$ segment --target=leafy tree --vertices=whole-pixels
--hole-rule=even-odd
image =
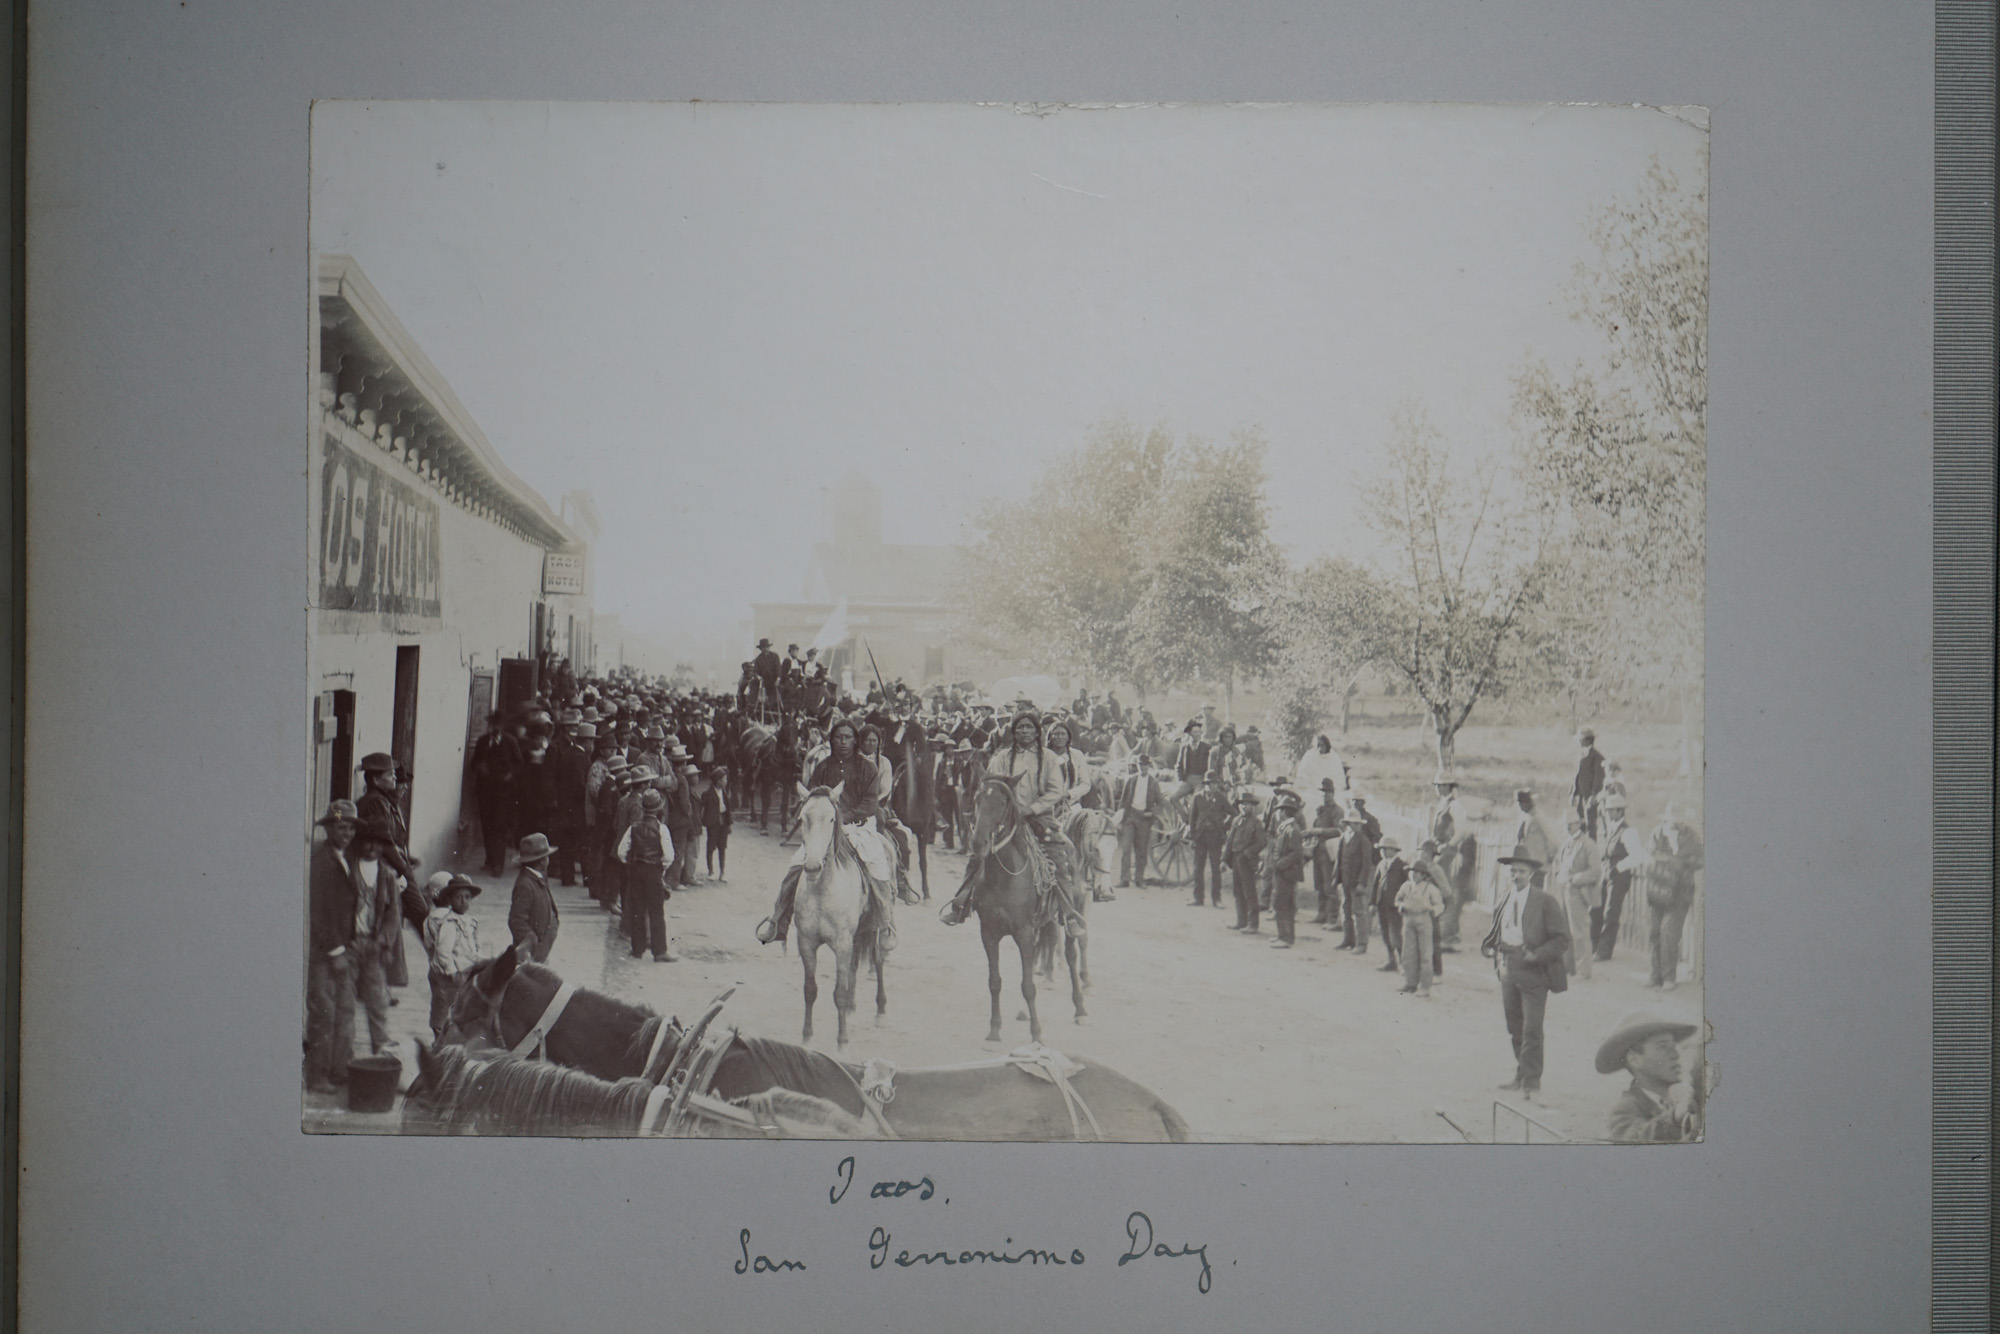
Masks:
[[[1587,226],[1596,257],[1579,263],[1568,290],[1573,316],[1601,330],[1606,350],[1598,365],[1578,364],[1562,377],[1538,360],[1525,365],[1515,378],[1515,417],[1524,439],[1522,463],[1551,518],[1552,540],[1570,577],[1552,580],[1529,628],[1545,680],[1578,697],[1654,698],[1675,693],[1690,729],[1703,649],[1706,358],[1707,202],[1705,178],[1688,188],[1655,158],[1636,195],[1595,212]]]
[[[1055,461],[1035,481],[1025,500],[990,502],[975,515],[955,588],[954,635],[986,651],[1026,660],[1037,668],[1147,684],[1149,678],[1134,655],[1130,620],[1145,588],[1141,531],[1167,478],[1173,438],[1162,425],[1143,431],[1128,422],[1116,421],[1098,426],[1083,446]]]
[[[1324,727],[1324,719],[1338,707],[1341,733],[1347,732],[1348,707],[1364,670],[1381,660],[1384,602],[1382,584],[1364,568],[1352,561],[1328,558],[1296,571],[1272,607],[1273,666],[1268,678],[1272,699],[1272,726],[1284,737],[1292,755],[1301,754]]]
[[[1247,430],[1220,447],[1190,436],[1169,454],[1162,486],[1154,495],[1137,535],[1143,584],[1129,624],[1134,667],[1144,679],[1157,682],[1220,681],[1231,700],[1237,680],[1259,674],[1269,665],[1274,647],[1265,611],[1284,573],[1284,561],[1268,534],[1263,437]]]
[[[1466,464],[1454,458],[1420,406],[1409,402],[1394,412],[1379,472],[1368,488],[1369,522],[1382,540],[1386,563],[1374,633],[1382,658],[1409,684],[1430,717],[1440,768],[1453,767],[1456,735],[1480,700],[1498,693],[1523,670],[1521,629],[1539,593],[1551,511],[1519,497],[1495,461]]]

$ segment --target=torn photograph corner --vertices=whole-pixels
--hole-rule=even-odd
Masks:
[[[319,102],[312,113],[308,755],[302,834],[303,1126],[308,1132],[1015,1141],[1605,1143],[1699,1141],[1705,1124],[1702,769],[1708,153],[1700,110],[1615,106],[1010,106]]]

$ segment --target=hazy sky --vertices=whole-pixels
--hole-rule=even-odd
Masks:
[[[1598,353],[1594,331],[1569,319],[1560,288],[1584,250],[1588,211],[1633,191],[1654,152],[1692,185],[1703,134],[1668,114],[1636,108],[1411,106],[1155,107],[1029,113],[1009,107],[886,105],[319,103],[313,123],[313,245],[355,258],[515,471],[549,498],[587,488],[606,522],[597,553],[597,605],[673,642],[725,632],[757,600],[795,600],[825,519],[822,489],[853,465],[882,488],[889,541],[950,542],[981,498],[1022,492],[1045,460],[1112,416],[1217,438],[1254,424],[1268,436],[1275,535],[1296,557],[1365,548],[1352,496],[1398,399],[1419,397],[1455,446],[1474,452],[1506,443],[1509,375],[1532,353],[1561,364]]]

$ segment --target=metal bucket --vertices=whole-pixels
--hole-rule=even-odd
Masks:
[[[401,1062],[392,1056],[372,1055],[352,1060],[348,1065],[348,1109],[354,1112],[379,1113],[392,1111],[402,1071]]]

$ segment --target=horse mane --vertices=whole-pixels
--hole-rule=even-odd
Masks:
[[[625,1064],[641,1068],[651,1052],[652,1046],[661,1024],[670,1021],[654,1013],[638,1026],[624,1056]],[[670,1033],[668,1041],[669,1051],[674,1050],[678,1041]]]
[[[601,992],[579,987],[570,1001],[570,1010],[588,1022],[626,1022],[643,1028],[647,1020],[658,1018],[657,1013],[647,1006],[626,1002]],[[525,963],[519,966],[517,973],[545,986],[552,992],[564,985],[561,976],[541,964]]]
[[[442,1047],[435,1053],[436,1069],[431,1072],[423,1104],[437,1113],[449,1131],[529,1135],[628,1135],[636,1133],[653,1085],[637,1077],[608,1082],[569,1067],[507,1055],[476,1059],[460,1047]]]
[[[804,1047],[772,1039],[738,1034],[734,1046],[769,1080],[769,1085],[805,1094],[834,1103],[852,1115],[859,1116],[865,1113],[857,1083],[847,1069],[832,1058]],[[729,1096],[742,1097],[742,1093],[732,1090]]]

